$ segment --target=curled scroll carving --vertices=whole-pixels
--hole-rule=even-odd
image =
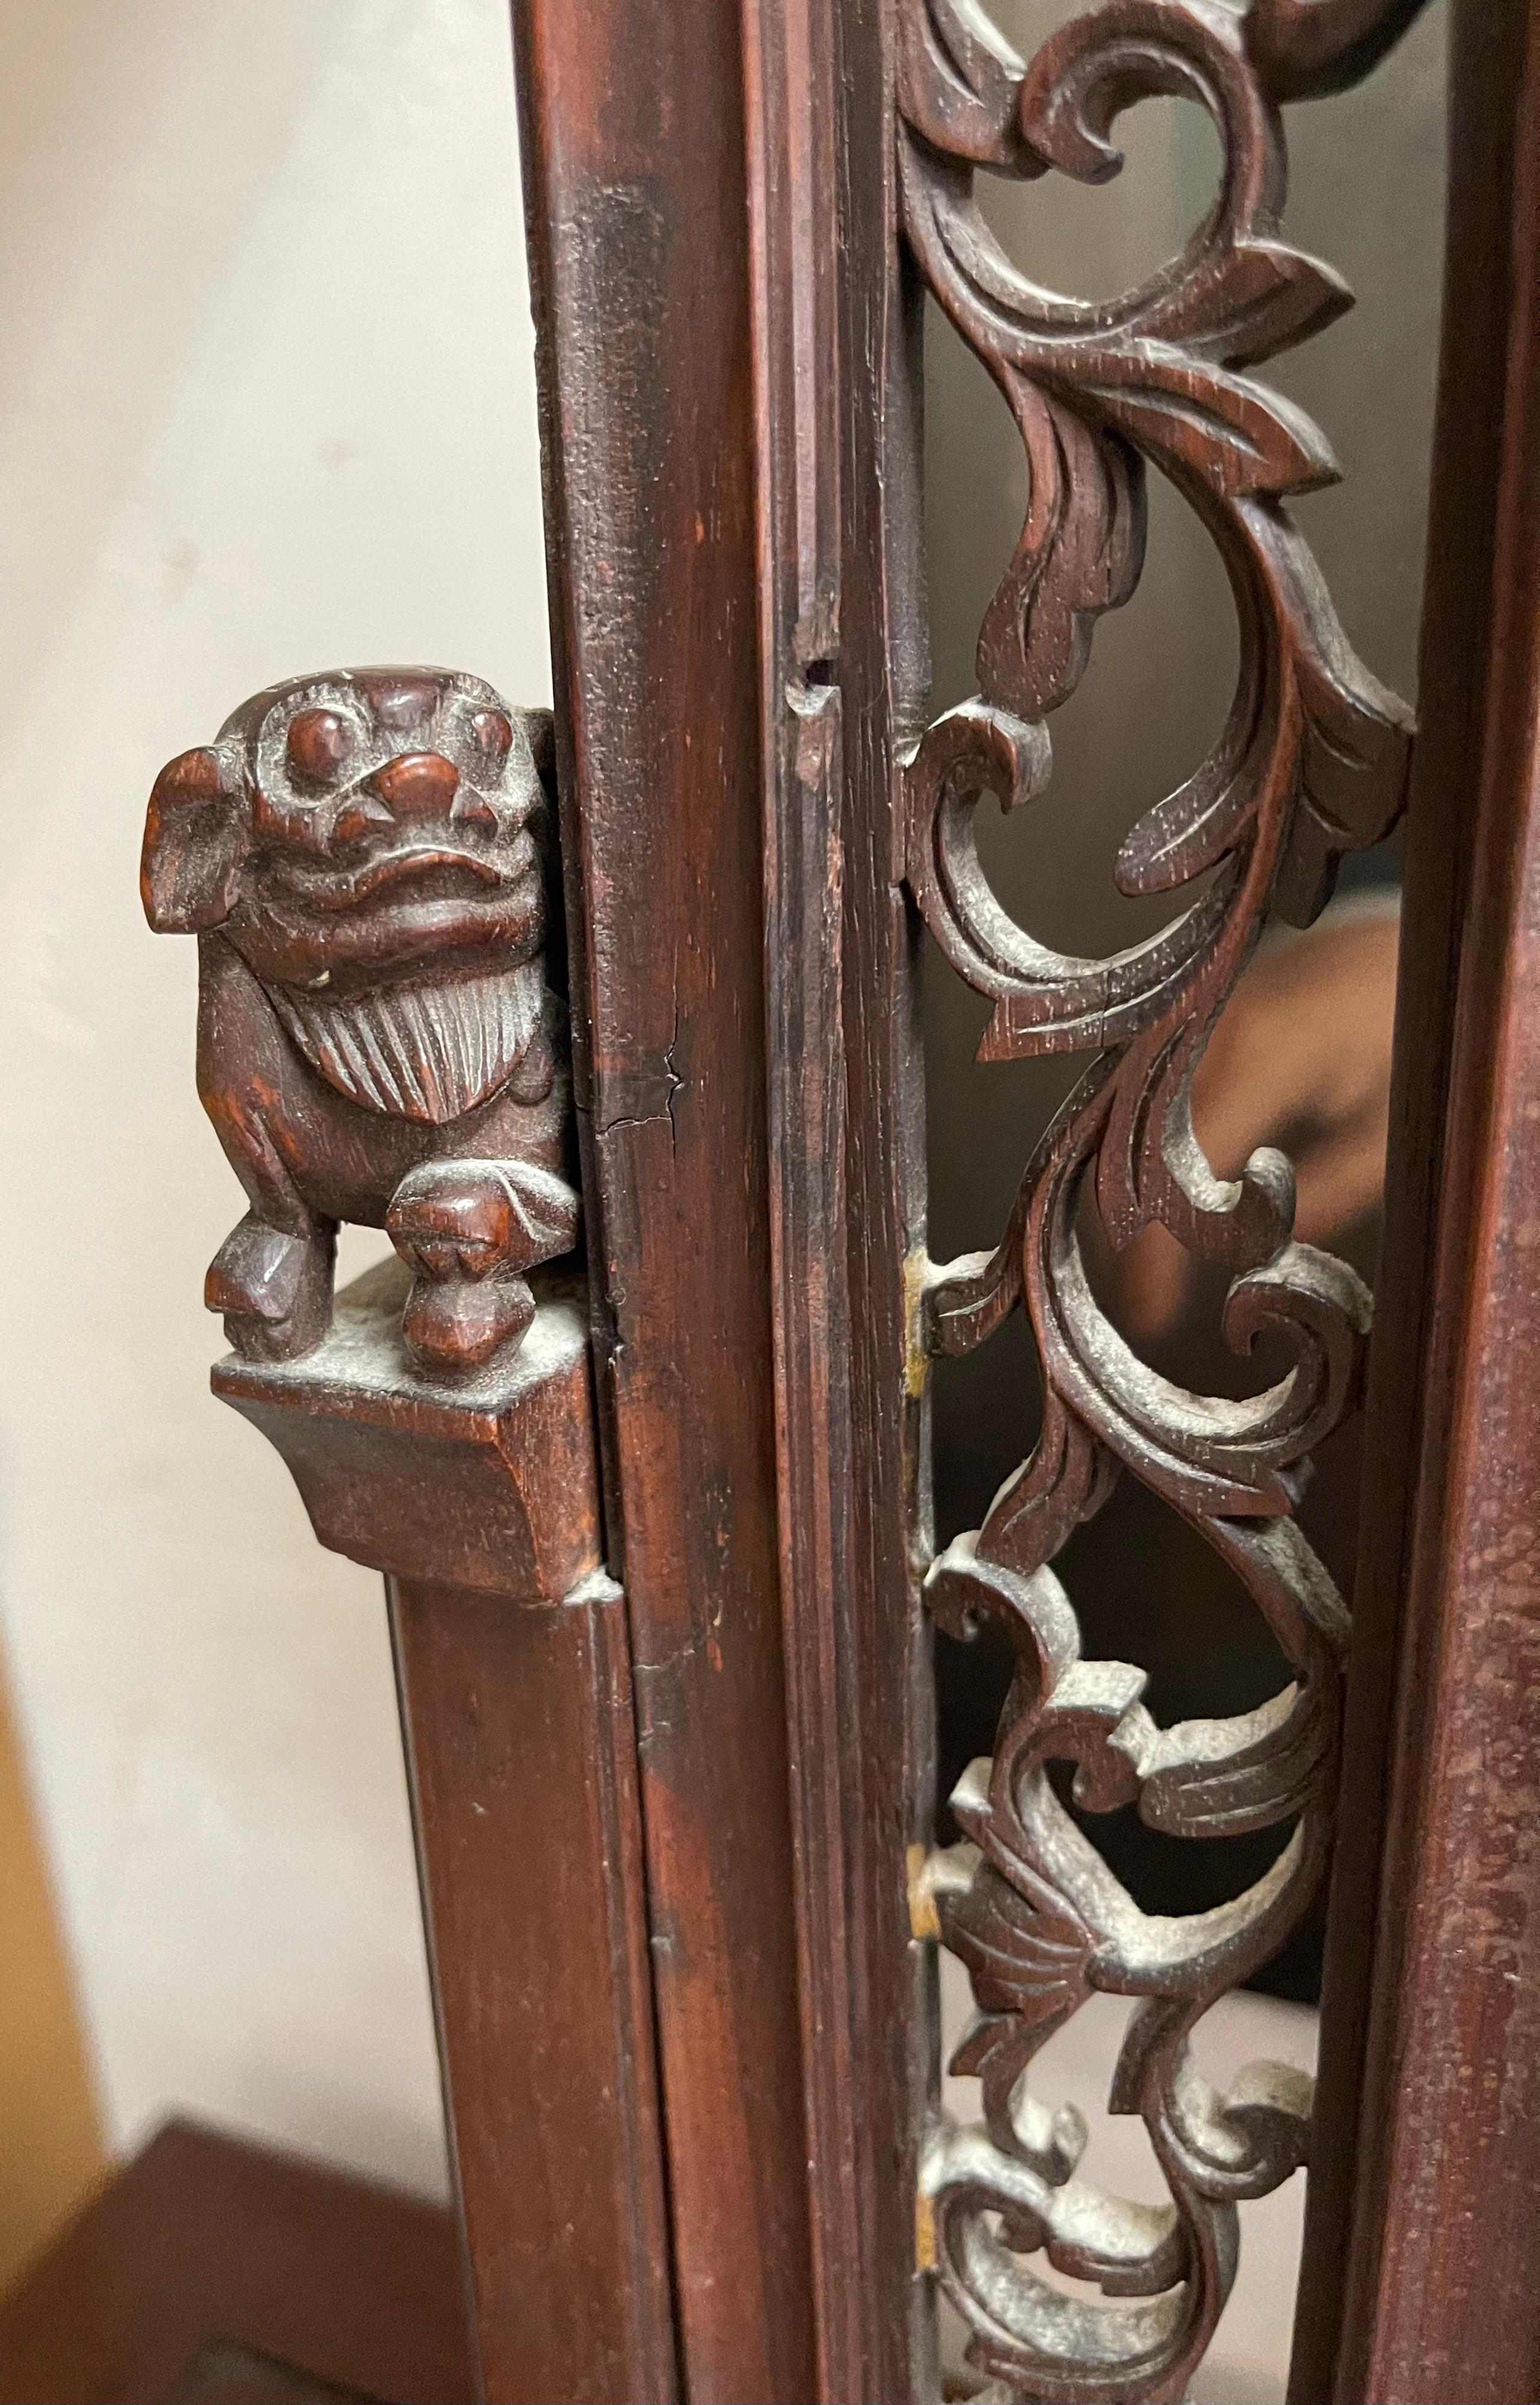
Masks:
[[[931,724],[904,766],[906,876],[927,926],[956,970],[993,1005],[979,1058],[1086,1049],[1094,1058],[1029,1162],[997,1250],[927,1270],[921,1338],[931,1354],[968,1351],[1020,1303],[1037,1337],[1045,1402],[1040,1440],[975,1531],[951,1541],[929,1571],[930,1608],[957,1635],[990,1615],[1009,1633],[1017,1664],[992,1761],[973,1765],[952,1802],[969,1839],[929,1865],[942,1936],[970,1968],[979,2014],[953,2066],[982,2080],[983,2123],[935,2131],[922,2162],[942,2279],[971,2328],[971,2357],[1014,2398],[1176,2399],[1207,2345],[1235,2274],[1238,2203],[1272,2188],[1306,2159],[1309,2084],[1274,2065],[1253,2068],[1222,2098],[1197,2075],[1187,2044],[1203,2012],[1274,1952],[1307,1906],[1326,1860],[1337,1769],[1344,1608],[1293,1518],[1311,1450],[1355,1403],[1370,1301],[1351,1271],[1293,1237],[1294,1174],[1281,1152],[1260,1149],[1233,1181],[1216,1178],[1194,1134],[1188,1101],[1194,1067],[1270,912],[1308,924],[1328,899],[1341,852],[1379,840],[1403,807],[1410,715],[1355,659],[1284,502],[1337,472],[1320,431],[1245,371],[1329,322],[1351,299],[1334,272],[1280,239],[1286,167],[1279,103],[1340,88],[1371,64],[1416,13],[1416,0],[1256,0],[1245,15],[1215,0],[1111,0],[1060,28],[1024,63],[971,0],[900,0],[899,178],[906,237],[931,292],[994,376],[1019,427],[1029,471],[1026,525],[980,632],[977,696]],[[1200,517],[1225,562],[1240,631],[1240,669],[1228,719],[1208,759],[1127,837],[1114,873],[1127,894],[1187,893],[1158,935],[1099,962],[1060,955],[1016,924],[988,887],[973,837],[978,802],[1041,806],[1053,764],[1046,721],[1085,673],[1098,618],[1130,597],[1143,560],[1143,476],[1153,461]],[[1162,1497],[1223,1555],[1268,1622],[1295,1674],[1282,1695],[1237,1719],[1156,1726],[1133,1665],[1083,1660],[1074,1610],[1049,1564],[1124,1467]],[[1209,111],[1224,146],[1220,190],[1181,254],[1136,289],[1094,303],[1043,289],[1005,255],[975,203],[975,171],[1100,182],[1117,172],[1115,119],[1154,94],[1183,95]],[[1242,1401],[1185,1393],[1143,1364],[1097,1305],[1076,1229],[1090,1203],[1118,1246],[1156,1219],[1196,1255],[1230,1272],[1224,1333],[1243,1353],[1267,1329],[1290,1363],[1274,1385]],[[1170,2195],[1159,2211],[1100,2194],[1077,2175],[1085,2127],[1028,2093],[1032,2056],[1094,1988],[1137,1998],[1109,2104],[1144,2118]],[[1053,1762],[1073,1765],[1073,1798],[1091,1812],[1127,1806],[1173,1835],[1291,1830],[1267,1876],[1219,1908],[1174,1920],[1141,1912],[1049,1779]],[[1040,2278],[1031,2258],[1101,2290],[1101,2299]]]
[[[545,978],[546,893],[539,841],[551,751],[549,713],[511,710],[479,679],[435,669],[329,671],[263,691],[231,715],[213,743],[178,755],[159,776],[149,803],[141,874],[145,910],[157,932],[195,932],[200,944],[199,1090],[251,1207],[214,1259],[205,1291],[239,1354],[255,1360],[288,1360],[312,1351],[329,1328],[335,1233],[340,1220],[384,1226],[413,1275],[402,1324],[408,1345],[425,1370],[443,1378],[472,1374],[519,1344],[535,1309],[524,1272],[575,1244],[579,1199],[565,1175],[569,1111],[562,1006]]]

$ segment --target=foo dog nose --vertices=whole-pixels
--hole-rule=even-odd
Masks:
[[[458,785],[458,772],[454,764],[438,752],[419,752],[399,755],[377,771],[369,782],[395,817],[445,818],[454,803]]]

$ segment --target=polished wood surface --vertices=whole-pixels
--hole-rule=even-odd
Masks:
[[[0,2306],[0,2405],[316,2405],[336,2396],[390,2405],[470,2405],[476,2392],[455,2221],[441,2207],[199,2127],[171,2123],[105,2187]]]
[[[140,891],[152,929],[199,937],[199,1091],[250,1206],[211,1263],[204,1294],[240,1356],[258,1361],[291,1360],[312,1353],[329,1327],[336,1227],[343,1221],[385,1227],[413,1276],[401,1321],[409,1351],[441,1379],[469,1375],[516,1348],[534,1309],[525,1271],[573,1248],[579,1199],[563,1176],[570,1120],[563,1007],[545,979],[548,712],[512,711],[482,680],[451,670],[392,668],[320,671],[260,691],[230,715],[214,740],[175,756],[156,780],[147,813]]]
[[[755,498],[741,31],[734,0],[525,0],[514,11],[525,197],[541,391],[576,1081],[598,1350],[611,1569],[628,1594],[682,2384],[689,2397],[723,2405],[801,2405],[817,2391],[777,1541],[766,1130]]]
[[[219,1389],[280,1446],[323,1539],[387,1573],[478,2364],[452,2376],[497,2400],[657,2400],[657,2405],[829,2405],[936,2392],[934,2276],[969,2324],[974,2366],[1014,2393],[1171,2404],[1202,2357],[1234,2276],[1238,2207],[1277,2187],[1312,2143],[1308,2083],[1262,2066],[1222,2097],[1190,2074],[1186,2044],[1206,2008],[1284,1938],[1325,1864],[1345,1762],[1297,2400],[1529,2396],[1540,2385],[1540,2313],[1525,2246],[1540,2198],[1532,1833],[1540,1747],[1515,1708],[1533,1688],[1539,1320],[1528,1270],[1539,1093],[1540,0],[1457,0],[1456,169],[1424,700],[1409,850],[1388,1235],[1355,1671],[1345,1751],[1338,1720],[1346,1616],[1295,1511],[1312,1449],[1358,1401],[1368,1299],[1352,1273],[1299,1243],[1288,1162],[1269,1149],[1222,1186],[1189,1118],[1192,1076],[1272,910],[1309,923],[1329,896],[1337,857],[1393,823],[1407,788],[1409,715],[1354,659],[1287,509],[1336,471],[1323,440],[1250,370],[1327,324],[1347,296],[1282,236],[1282,107],[1363,74],[1420,0],[1111,0],[1018,58],[959,0],[525,0],[512,11],[537,317],[569,960],[571,1084],[538,842],[551,761],[537,716],[435,670],[358,670],[261,694],[162,774],[150,808],[146,894],[154,923],[199,935],[203,1090],[253,1209],[216,1259],[209,1297],[241,1356]],[[1133,591],[1152,462],[1199,515],[1230,576],[1242,670],[1211,760],[1125,841],[1117,879],[1128,894],[1187,893],[1164,935],[1105,963],[1046,951],[1002,912],[973,847],[979,800],[1031,803],[1039,841],[1048,724],[1087,668],[1095,621]],[[1267,1623],[1293,1682],[1248,1714],[1157,1728],[1141,1672],[1081,1658],[1080,1628],[1050,1566],[1124,1469],[1211,1546]],[[917,486],[922,283],[1015,414],[1029,471],[1016,556],[984,618],[978,695],[927,724]],[[992,1251],[932,1264],[918,1160],[917,925],[992,1008],[980,1056],[1094,1053]],[[1101,182],[1134,100],[1183,95],[1208,108],[1226,163],[1186,249],[1110,300],[1048,296],[1002,253],[973,200],[974,171]],[[1078,1250],[1092,1202],[1114,1245],[1155,1221],[1231,1280],[1226,1333],[1282,1342],[1291,1375],[1247,1399],[1185,1392],[1138,1357],[1104,1314]],[[962,1355],[1020,1307],[1043,1373],[1043,1436],[973,1532],[931,1526],[925,1418],[931,1357]],[[1078,2177],[1078,2117],[1030,2117],[1021,2083],[1032,2055],[1095,1989],[1137,1998],[1111,2103],[1143,2117],[1169,2211],[1099,2196]],[[253,2309],[176,2323],[181,2353],[149,2373],[91,2372],[103,2397],[385,2395],[304,2327]],[[1183,1920],[1140,1909],[1043,1765],[1072,1762],[1079,1805],[1134,1807],[1165,1838],[1279,1833],[1276,1866],[1217,1911]],[[994,1763],[974,1765],[955,1803],[970,1843],[930,1849],[931,1702],[925,1611],[964,1635],[992,1614],[1016,1650]],[[937,2112],[932,1944],[968,1962],[981,2013],[954,2066],[982,2077],[984,2124],[943,2124]],[[388,1227],[399,1257],[332,1317],[331,1243],[339,1220]],[[1100,2287],[1079,2300],[1033,2279],[1031,2257]]]
[[[931,2385],[933,2318],[913,2248],[916,2158],[935,2065],[931,1961],[909,1938],[905,1853],[930,1827],[932,1733],[928,1662],[905,1534],[918,1501],[924,1402],[905,1373],[905,1264],[922,1240],[917,973],[913,923],[895,890],[894,721],[905,732],[919,706],[917,471],[912,312],[895,247],[888,69],[881,8],[820,0],[759,0],[745,9],[758,474],[771,1228],[775,1269],[777,1438],[820,2396],[888,2400]]]
[[[548,1608],[410,1581],[391,1582],[390,1606],[457,2185],[465,2215],[483,2396],[494,2405],[617,2405],[653,2397],[670,2311],[655,2115],[633,1712],[623,1596],[604,1576]]]
[[[1324,2399],[1485,2405],[1540,2395],[1540,2306],[1533,2238],[1540,2199],[1540,1874],[1533,1849],[1540,1750],[1533,1702],[1540,1667],[1534,1528],[1540,1517],[1540,1325],[1533,1256],[1540,1113],[1540,9],[1460,0],[1453,13],[1449,209],[1444,335],[1421,675],[1422,721],[1407,827],[1381,1308],[1372,1373],[1342,1829],[1328,1937],[1319,2119],[1291,2395],[1302,2405]]]
[[[212,1371],[212,1389],[272,1441],[290,1469],[320,1543],[387,1573],[520,1598],[560,1599],[601,1566],[602,1540],[587,1322],[581,1282],[568,1273],[537,1270],[530,1283],[531,1314],[519,1347],[498,1368],[448,1386],[424,1371],[401,1339],[412,1280],[405,1263],[393,1259],[380,1264],[337,1295],[333,1328],[313,1351],[293,1363],[254,1363],[231,1356]]]

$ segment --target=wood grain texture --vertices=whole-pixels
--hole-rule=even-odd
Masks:
[[[1010,2394],[1050,2399],[1179,2399],[1210,2342],[1235,2277],[1240,2205],[1288,2178],[1309,2151],[1310,2084],[1281,2066],[1253,2065],[1221,2096],[1196,2074],[1188,2042],[1209,2006],[1267,1960],[1299,1921],[1327,1863],[1337,1773],[1346,1611],[1295,1516],[1312,1450],[1357,1403],[1370,1298],[1351,1270],[1295,1238],[1295,1176],[1281,1152],[1259,1148],[1232,1180],[1217,1178],[1192,1130],[1192,1074],[1270,913],[1308,925],[1331,895],[1339,854],[1384,836],[1405,800],[1411,717],[1354,657],[1285,502],[1337,473],[1322,435],[1248,371],[1330,322],[1351,298],[1333,272],[1280,239],[1286,166],[1278,105],[1365,68],[1410,18],[1407,7],[1266,1],[1242,16],[1198,0],[1113,0],[1061,26],[1023,63],[977,8],[911,0],[900,11],[899,134],[904,232],[929,288],[997,382],[1018,425],[1029,468],[1026,522],[978,639],[979,694],[929,726],[905,763],[908,880],[925,922],[953,967],[993,1005],[980,1060],[1085,1050],[1091,1062],[1026,1164],[1015,1209],[996,1249],[924,1269],[924,1344],[935,1356],[973,1351],[1018,1306],[1029,1316],[1043,1384],[1043,1434],[974,1530],[956,1535],[930,1566],[926,1599],[954,1637],[996,1623],[1015,1654],[993,1757],[973,1764],[950,1799],[966,1841],[931,1859],[921,1886],[931,1925],[969,1967],[980,2013],[950,2066],[980,2080],[983,2121],[933,2127],[919,2172],[941,2280],[970,2328],[969,2358]],[[977,805],[1042,806],[1053,767],[1048,722],[1085,674],[1097,619],[1132,595],[1143,562],[1145,472],[1155,466],[1197,514],[1227,570],[1241,657],[1231,717],[1206,761],[1129,830],[1115,864],[1123,893],[1178,897],[1161,932],[1104,961],[1069,957],[1038,941],[995,900],[975,843]],[[1127,1470],[1212,1546],[1278,1641],[1292,1681],[1253,1711],[1158,1727],[1136,1664],[1085,1659],[1073,1605],[1049,1565]],[[1179,94],[1209,111],[1224,153],[1220,193],[1179,255],[1133,289],[1097,302],[1046,290],[1001,248],[975,197],[976,171],[1105,182],[1121,165],[1113,130],[1126,108],[1155,94]],[[1153,1222],[1229,1278],[1222,1330],[1236,1353],[1272,1342],[1276,1382],[1243,1399],[1189,1393],[1149,1370],[1092,1290],[1080,1232],[1090,1214],[1115,1248]],[[1087,2127],[1028,2096],[1025,2075],[1043,2043],[1097,1990],[1137,1998],[1107,2102],[1143,2117],[1169,2197],[1158,2210],[1105,2194],[1078,2174]],[[1145,1913],[1113,1874],[1089,1816],[1125,1807],[1176,1838],[1280,1832],[1271,1868],[1208,1912]],[[1035,2256],[1109,2301],[1036,2277]]]
[[[243,2393],[301,2400],[339,2394],[395,2405],[469,2405],[475,2392],[455,2221],[441,2207],[207,2130],[172,2122],[107,2186],[0,2307],[0,2405],[156,2405],[234,2393],[211,2380],[221,2356],[242,2355],[269,2370],[269,2384]]]
[[[1297,2400],[1499,2400],[1540,2394],[1540,2320],[1532,2248],[1540,2188],[1540,1871],[1533,1849],[1540,1753],[1532,1702],[1540,1679],[1535,1416],[1540,1404],[1540,1318],[1533,1251],[1540,1117],[1540,10],[1463,0],[1453,12],[1449,209],[1443,352],[1421,656],[1423,724],[1407,826],[1383,1285],[1385,1311],[1373,1365],[1343,1838],[1333,1889],[1323,2004],[1320,2173],[1312,2180],[1291,2395]]]
[[[905,1851],[929,1824],[931,1737],[927,1655],[905,1533],[919,1505],[923,1404],[905,1381],[905,1263],[921,1241],[914,931],[897,877],[892,724],[912,725],[921,685],[915,640],[917,432],[911,411],[910,314],[893,243],[889,60],[881,8],[809,0],[749,0],[745,7],[758,471],[771,1227],[775,1262],[777,1434],[820,2397],[891,2400],[934,2387],[929,2293],[913,2262],[915,2142],[929,2104],[931,1963],[909,1941]]]
[[[528,238],[538,329],[578,1095],[600,1369],[611,1560],[630,1604],[651,1924],[683,2386],[697,2400],[805,2400],[816,2388],[777,1540],[766,1150],[755,499],[740,27],[732,0],[525,0],[514,11]]]
[[[668,2267],[656,2117],[635,1740],[623,1596],[602,1576],[563,1602],[533,1610],[504,1596],[393,1580],[390,1607],[457,2187],[466,2225],[483,2396],[495,2405],[620,2405],[661,2394],[672,2372]]]

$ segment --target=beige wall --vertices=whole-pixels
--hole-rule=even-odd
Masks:
[[[378,1582],[317,1552],[277,1459],[205,1390],[219,1331],[199,1305],[203,1263],[239,1211],[239,1194],[192,1093],[194,947],[147,932],[134,891],[142,809],[155,768],[269,678],[338,661],[421,657],[479,669],[521,700],[550,696],[533,401],[504,0],[38,0],[0,10],[0,562],[7,685],[0,738],[0,1100],[9,1172],[0,1188],[0,1591],[7,1664],[112,2138],[126,2143],[175,2103],[431,2186],[442,2177],[436,2074]]]

